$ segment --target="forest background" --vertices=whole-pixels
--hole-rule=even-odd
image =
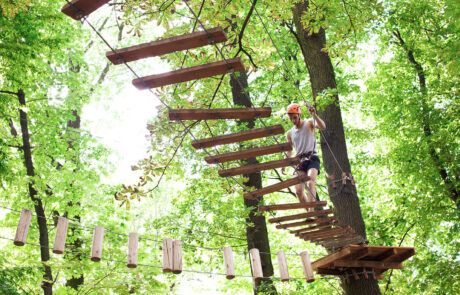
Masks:
[[[136,91],[131,84],[132,75],[125,66],[111,66],[104,57],[108,47],[88,24],[74,21],[59,11],[65,1],[24,0],[6,1],[0,2],[0,219],[0,292],[7,294],[112,294],[205,293],[248,294],[253,292],[252,279],[243,277],[230,281],[217,274],[223,272],[221,246],[232,245],[236,252],[236,273],[250,277],[246,236],[248,209],[244,207],[241,187],[217,175],[217,168],[204,164],[203,155],[192,148],[188,130],[202,138],[242,130],[243,126],[230,122],[202,122],[185,127],[167,120],[167,109],[158,99],[174,107],[233,107],[229,77],[213,78],[162,88],[152,93]],[[388,272],[378,286],[383,294],[460,294],[460,101],[459,97],[460,41],[460,6],[457,0],[427,1],[308,1],[309,11],[301,17],[304,28],[313,34],[326,30],[327,46],[323,49],[332,59],[337,87],[316,95],[314,102],[320,112],[335,94],[339,95],[349,156],[369,243],[373,245],[414,246],[417,254],[400,270]],[[221,49],[226,57],[240,56],[247,67],[251,99],[255,106],[271,106],[274,114],[264,122],[290,127],[283,110],[289,102],[314,103],[311,85],[298,42],[292,12],[297,1],[192,1],[187,1],[208,29],[218,25],[225,29],[229,40]],[[182,1],[127,1],[112,1],[87,19],[113,47],[118,48],[198,30],[199,24]],[[132,64],[134,70],[142,76],[221,59],[213,47],[209,46]],[[166,237],[181,239],[184,245],[184,268],[205,273],[185,272],[179,276],[161,274],[161,240]],[[340,281],[332,276],[308,284],[302,280],[274,284],[279,294],[342,293]],[[270,249],[296,253],[309,248],[314,260],[327,254],[324,249],[301,241],[268,225]],[[69,217],[71,222],[65,255],[46,254],[54,238],[56,218],[61,215]],[[20,212],[25,207],[46,218],[33,218],[26,247],[15,247],[12,243]],[[109,232],[104,240],[104,260],[96,265],[88,259],[93,227],[102,224]],[[139,262],[144,265],[132,270],[125,268],[127,236],[132,231],[140,233]],[[294,202],[292,194],[277,193],[264,198],[267,204]],[[296,255],[288,255],[292,277],[302,277],[300,261]],[[319,177],[319,198],[328,200],[326,178]],[[278,180],[279,174],[269,171],[263,174],[264,184]],[[274,160],[277,156],[264,156],[262,160]]]

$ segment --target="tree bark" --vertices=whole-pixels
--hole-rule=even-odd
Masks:
[[[439,175],[443,181],[449,194],[449,197],[454,203],[459,211],[460,209],[460,191],[455,186],[452,179],[458,179],[458,177],[450,177],[445,166],[442,162],[440,157],[431,138],[433,134],[430,122],[429,113],[430,112],[426,103],[426,99],[428,92],[426,81],[426,75],[423,67],[415,58],[413,50],[408,48],[398,29],[394,33],[394,34],[398,40],[400,45],[406,53],[410,63],[413,67],[417,75],[419,84],[420,92],[422,94],[422,98],[420,102],[422,113],[422,129],[428,145],[428,151],[435,167]]]
[[[331,60],[327,52],[322,50],[326,45],[326,36],[325,31],[322,27],[318,33],[309,34],[302,24],[301,19],[302,15],[307,12],[309,5],[308,1],[302,1],[293,7],[293,18],[297,33],[300,47],[308,70],[314,99],[322,92],[326,90],[331,90],[336,91],[336,84],[334,71]],[[335,176],[335,180],[342,178],[342,170],[347,173],[351,173],[351,169],[348,156],[338,94],[333,94],[333,101],[322,110],[317,111],[325,122],[327,127],[321,138],[321,143],[322,157],[326,174]],[[330,184],[328,187],[328,192],[335,209],[340,224],[350,226],[359,234],[365,238],[366,234],[356,189],[348,180],[346,185],[342,185],[342,182],[337,182],[337,187],[335,190]],[[372,278],[366,279],[361,277],[357,280],[353,280],[349,283],[342,281],[342,288],[346,294],[381,294],[376,280]]]
[[[264,278],[260,281],[255,282],[254,289],[254,293],[273,294],[278,294],[272,280],[268,278],[274,274],[271,258],[267,227],[265,217],[258,213],[258,206],[263,197],[252,200],[244,199],[245,208],[250,208],[250,212],[246,220],[247,224],[246,230],[246,234],[248,246],[248,250],[255,248],[259,249],[261,258],[262,267]],[[247,76],[244,71],[237,77],[231,74],[230,83],[232,90],[233,103],[240,106],[251,107],[251,100],[249,94],[246,90],[248,86]],[[248,174],[243,176],[249,179],[243,185],[258,189],[262,188],[262,183],[261,172]],[[255,120],[247,120],[240,122],[246,124],[251,129],[255,128]],[[247,160],[247,164],[253,164],[258,163],[257,158],[251,158]]]
[[[34,182],[33,178],[35,175],[35,170],[32,157],[32,152],[30,142],[30,136],[28,126],[28,120],[27,113],[22,109],[26,107],[25,95],[22,89],[17,92],[19,102],[21,107],[19,109],[20,123],[22,135],[24,159],[25,168],[29,179],[28,183],[29,195],[34,204],[35,212],[39,229],[39,239],[41,259],[42,262],[46,262],[50,260],[48,230],[46,221],[44,208],[41,200],[38,196],[38,193],[34,186]],[[42,288],[45,295],[51,295],[53,282],[51,267],[47,265],[44,265],[44,274],[42,284]]]

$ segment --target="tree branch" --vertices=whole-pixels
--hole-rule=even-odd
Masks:
[[[242,41],[244,34],[244,32],[248,24],[256,5],[257,1],[258,0],[254,0],[251,5],[250,9],[244,21],[241,29],[238,36],[238,43],[239,47],[237,52],[234,57],[238,56],[239,53],[242,52],[248,57],[251,63],[256,69],[258,68],[254,61],[253,60],[252,56],[245,50],[243,46]]]

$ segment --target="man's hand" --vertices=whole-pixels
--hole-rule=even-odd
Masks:
[[[314,107],[315,106],[310,106],[309,105],[308,110],[312,116],[316,116],[317,115],[316,110]]]

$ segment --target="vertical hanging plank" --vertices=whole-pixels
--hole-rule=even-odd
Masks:
[[[128,258],[127,267],[130,268],[136,268],[137,266],[137,262],[138,242],[138,234],[136,233],[130,233],[129,235],[128,248]]]
[[[259,250],[256,248],[254,248],[249,251],[251,260],[251,265],[253,274],[253,278],[256,280],[263,278],[263,274],[262,269],[260,255]]]
[[[235,277],[234,264],[232,248],[228,246],[223,248],[224,258],[225,267],[226,271],[226,278],[228,279],[232,279]]]
[[[31,211],[27,209],[23,209],[21,212],[20,218],[14,240],[14,245],[19,246],[24,246],[26,243],[29,228],[31,220],[32,215]]]
[[[163,272],[171,272],[173,268],[173,240],[169,238],[165,238],[163,241]]]
[[[182,271],[182,250],[181,241],[179,240],[174,240],[173,243],[173,267],[172,272],[175,274],[180,274]]]
[[[93,236],[92,247],[91,256],[91,260],[95,262],[99,262],[101,259],[102,255],[102,251],[104,234],[104,228],[100,226],[96,226],[94,230]]]
[[[289,281],[289,276],[287,264],[285,255],[284,251],[278,251],[277,254],[279,269],[281,281],[285,282],[288,281]]]
[[[58,220],[55,239],[54,243],[53,252],[53,253],[58,254],[62,254],[64,251],[68,226],[69,220],[64,217],[59,217]]]
[[[314,278],[313,269],[311,263],[311,262],[308,251],[304,251],[300,253],[302,264],[306,280],[309,283],[313,282],[315,280]]]

